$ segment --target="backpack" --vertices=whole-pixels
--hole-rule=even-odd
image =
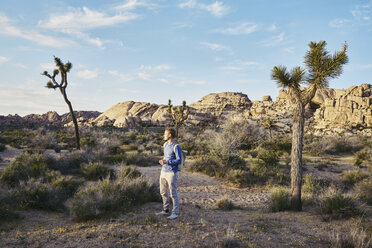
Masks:
[[[189,151],[183,150],[181,148],[181,162],[178,166],[178,171],[181,171],[182,169],[185,165],[186,156],[188,152]],[[180,145],[178,144],[174,146],[174,153],[176,153],[176,147]]]

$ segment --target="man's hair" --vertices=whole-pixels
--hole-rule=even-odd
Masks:
[[[164,130],[170,132],[172,136],[172,138],[176,138],[176,131],[172,128],[168,127]]]

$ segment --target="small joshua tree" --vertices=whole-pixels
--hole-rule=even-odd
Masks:
[[[272,130],[274,122],[272,118],[268,117],[266,118],[262,121],[262,125],[265,126],[263,127],[269,130],[270,139],[272,139]]]
[[[67,79],[67,73],[71,70],[72,66],[73,65],[69,62],[68,61],[65,65],[58,57],[53,56],[56,64],[57,69],[54,70],[52,75],[45,71],[41,74],[51,79],[47,83],[46,87],[50,89],[54,89],[59,88],[60,91],[63,96],[65,101],[68,105],[72,120],[75,128],[76,144],[77,149],[80,149],[80,141],[78,125],[76,118],[74,114],[71,102],[68,100],[66,90],[68,84]],[[56,77],[59,73],[61,78],[59,84],[56,80]]]
[[[186,100],[182,102],[182,106],[174,106],[171,104],[171,100],[169,98],[168,103],[168,112],[171,118],[171,125],[175,127],[177,136],[179,127],[183,125],[185,121],[188,117],[189,113],[189,108],[186,104]]]

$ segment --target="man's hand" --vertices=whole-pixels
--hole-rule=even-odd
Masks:
[[[162,159],[164,160],[159,160],[159,162],[162,166],[163,165],[168,163],[168,160]]]

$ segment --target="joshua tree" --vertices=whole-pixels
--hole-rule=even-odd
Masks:
[[[265,126],[263,127],[269,130],[270,139],[272,139],[272,128],[274,123],[273,119],[272,119],[269,117],[265,118],[262,122],[262,125]]]
[[[186,100],[182,102],[182,106],[174,106],[171,104],[171,100],[169,98],[168,103],[168,112],[171,118],[171,125],[175,126],[177,136],[179,127],[183,125],[184,121],[188,118],[189,112],[189,108],[186,104]]]
[[[342,66],[348,62],[348,58],[346,54],[347,46],[346,41],[343,46],[342,50],[337,52],[332,56],[325,50],[326,42],[321,40],[320,42],[310,42],[309,45],[310,50],[305,54],[304,61],[307,71],[299,67],[295,67],[289,72],[285,66],[275,66],[272,71],[272,79],[276,80],[278,87],[287,88],[293,107],[292,147],[291,152],[291,208],[297,211],[301,211],[302,207],[301,198],[302,172],[302,159],[303,139],[305,118],[304,120],[305,107],[313,98],[318,89],[327,88],[329,79],[338,77],[342,72]],[[303,83],[309,86],[302,88],[299,85]]]
[[[45,71],[41,74],[51,79],[47,83],[46,87],[50,89],[54,89],[59,88],[60,91],[64,98],[64,99],[68,106],[75,129],[76,143],[77,149],[80,149],[80,141],[78,125],[76,118],[74,114],[71,102],[68,100],[66,92],[66,88],[68,84],[67,79],[67,73],[71,70],[72,66],[73,65],[69,62],[68,61],[65,65],[58,57],[53,56],[56,64],[57,69],[54,70],[52,75]],[[59,73],[61,78],[59,84],[56,80],[56,77]]]

